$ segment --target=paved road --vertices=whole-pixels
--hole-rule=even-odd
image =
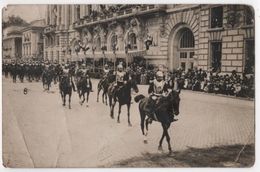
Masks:
[[[80,106],[78,102],[78,98],[75,92],[72,98],[72,110],[62,106],[60,97],[57,85],[53,86],[50,92],[44,92],[40,83],[12,83],[10,79],[3,78],[3,160],[6,165],[10,167],[94,167],[102,165],[111,164],[117,161],[138,156],[145,152],[156,153],[158,144],[162,131],[160,124],[155,121],[149,128],[148,144],[143,144],[143,139],[140,128],[140,119],[136,103],[133,104],[131,110],[131,117],[132,127],[128,127],[127,122],[126,107],[122,107],[121,123],[119,124],[109,116],[109,108],[103,104],[96,102],[96,89],[90,96],[89,107]],[[183,90],[181,93],[181,100],[179,120],[172,125],[170,129],[170,133],[174,150],[184,150],[188,147],[205,148],[220,145],[229,145],[249,143],[254,143],[254,102],[250,101],[192,92]],[[147,86],[139,86],[140,93],[146,93]],[[24,96],[23,91],[25,87],[29,89],[28,94]],[[167,147],[166,142],[163,144],[165,152],[167,152]],[[94,89],[98,81],[94,79]]]

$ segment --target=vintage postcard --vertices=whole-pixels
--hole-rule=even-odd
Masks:
[[[13,168],[70,167],[200,167],[253,167],[255,160],[255,22],[254,8],[248,5],[234,4],[46,4],[40,5],[10,4],[2,9],[2,99],[3,144],[2,157],[4,166]]]

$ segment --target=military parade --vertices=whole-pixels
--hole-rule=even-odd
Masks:
[[[46,5],[44,8],[46,15],[43,21],[32,22],[20,31],[18,37],[15,29],[6,34],[2,64],[3,98],[3,107],[4,121],[18,127],[4,126],[6,142],[4,147],[20,145],[26,160],[27,166],[18,155],[16,162],[16,154],[8,149],[4,160],[7,165],[26,167],[81,167],[112,166],[124,160],[133,164],[138,162],[128,158],[145,157],[152,157],[166,155],[174,158],[179,152],[185,157],[183,161],[188,164],[189,156],[181,152],[188,150],[192,152],[194,148],[201,148],[210,153],[215,146],[237,146],[239,150],[225,149],[236,154],[244,145],[254,145],[254,123],[255,75],[254,54],[247,49],[254,45],[252,32],[242,32],[237,28],[230,28],[227,23],[225,32],[221,30],[223,38],[214,33],[218,33],[218,20],[224,20],[220,14],[230,10],[249,10],[245,5],[234,8],[224,5],[215,6],[205,5],[198,6],[158,5]],[[204,21],[198,21],[194,14],[200,16]],[[211,25],[206,24],[209,17]],[[36,23],[45,23],[38,27]],[[39,152],[34,145],[39,145]],[[171,166],[164,163],[163,167]],[[167,151],[163,150],[167,144]],[[37,47],[33,45],[37,41]]]

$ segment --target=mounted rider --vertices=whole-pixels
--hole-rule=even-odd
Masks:
[[[163,72],[159,70],[160,71],[157,71],[155,78],[152,82],[151,80],[148,90],[148,94],[150,95],[148,100],[148,104],[146,108],[147,113],[151,120],[150,119],[150,123],[152,119],[155,118],[156,121],[156,116],[154,115],[156,110],[156,108],[160,102],[161,99],[167,97],[168,93],[168,85],[166,81],[164,80],[164,76]],[[174,116],[171,114],[170,118],[172,122],[173,120],[174,122]]]
[[[61,77],[68,77],[72,86],[73,91],[76,91],[74,83],[72,77],[70,70],[69,65],[67,62],[66,64],[62,66],[62,72]]]
[[[90,89],[92,93],[93,92],[92,88],[92,84],[89,74],[89,70],[87,68],[85,63],[84,62],[78,70],[77,73],[78,73],[77,77],[79,77],[79,81],[80,81],[84,78],[86,78],[87,84],[87,85]]]
[[[103,74],[103,78],[106,78],[108,75],[110,71],[108,64],[106,64],[104,65]]]
[[[115,93],[126,84],[128,79],[127,74],[124,70],[122,63],[121,63],[117,66],[117,70],[115,76],[116,74],[116,80],[114,85],[114,89],[113,92]]]

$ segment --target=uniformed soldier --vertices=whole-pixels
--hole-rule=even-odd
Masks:
[[[146,111],[147,111],[149,115],[153,115],[155,113],[156,107],[157,106],[159,102],[162,97],[166,97],[168,92],[168,86],[167,82],[163,79],[164,77],[164,75],[162,71],[157,71],[156,76],[156,78],[150,84],[148,89],[148,93],[150,96],[149,95],[148,106],[146,107]],[[175,122],[173,114],[169,114],[170,116],[170,120]],[[150,121],[151,123],[152,119],[150,116]]]
[[[115,84],[114,85],[114,89],[112,90],[113,94],[116,94],[119,89],[125,84],[126,84],[128,79],[126,73],[123,69],[123,66],[121,62],[117,67],[117,70],[115,74],[116,76]]]
[[[123,65],[121,64],[120,63],[117,67],[118,70],[116,72],[116,80],[115,84],[116,88],[117,88],[124,85],[124,83],[125,85],[127,81],[126,74],[126,73],[123,69]]]
[[[103,74],[103,78],[106,78],[110,71],[109,68],[108,64],[106,64],[104,65]]]
[[[70,81],[71,82],[73,91],[76,91],[74,83],[72,79],[72,77],[70,73],[70,71],[69,64],[67,63],[63,66],[62,71],[62,77],[69,77]]]

